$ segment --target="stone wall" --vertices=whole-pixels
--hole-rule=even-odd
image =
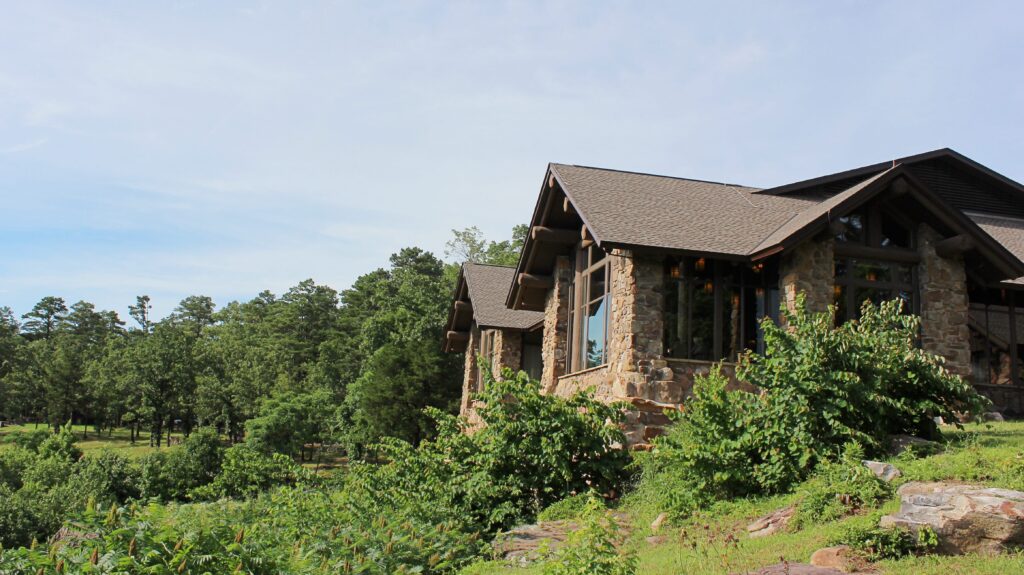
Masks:
[[[571,272],[569,258],[559,257],[553,274],[555,283],[546,296],[542,347],[541,351],[543,365],[541,381],[542,389],[549,393],[555,392],[558,384],[558,379],[565,373],[566,357],[568,306]]]
[[[971,376],[970,335],[968,325],[968,313],[969,303],[964,262],[962,256],[947,258],[937,255],[934,245],[943,238],[929,226],[922,224],[918,231],[918,249],[921,259],[918,269],[922,339],[923,349],[946,358],[946,368],[955,374],[967,377]]]
[[[492,357],[492,371],[496,377],[500,377],[503,368],[508,368],[514,371],[519,371],[522,366],[522,333],[517,331],[498,330],[494,330],[495,334],[494,341],[494,353]]]
[[[782,257],[779,271],[781,296],[788,309],[793,310],[797,296],[801,292],[806,293],[806,305],[808,310],[814,312],[824,312],[833,301],[833,292],[835,268],[834,259],[834,241],[830,239],[824,240],[812,239],[797,246]]]
[[[470,331],[470,335],[464,355],[464,376],[460,408],[460,415],[469,416],[473,395],[476,391],[476,384],[478,367],[476,361],[476,357],[478,352],[480,332],[475,326]]]

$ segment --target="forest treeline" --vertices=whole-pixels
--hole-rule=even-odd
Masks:
[[[151,318],[151,298],[142,294],[131,307],[128,321],[83,300],[69,305],[63,298],[46,296],[20,318],[8,307],[0,308],[0,419],[45,423],[56,429],[69,422],[87,424],[98,433],[118,427],[148,432],[149,441],[158,447],[174,431],[187,433],[200,426],[213,426],[236,441],[254,428],[280,451],[301,451],[303,443],[341,443],[353,454],[389,435],[417,443],[431,433],[431,422],[422,412],[428,406],[450,411],[457,407],[463,358],[441,352],[441,337],[458,267],[414,246],[392,255],[387,266],[362,275],[342,292],[306,279],[279,296],[265,290],[250,301],[228,303],[218,310],[210,296],[194,295],[183,299],[165,319]],[[517,226],[510,241],[487,241],[476,227],[454,232],[445,252],[452,261],[515,264],[527,227]]]

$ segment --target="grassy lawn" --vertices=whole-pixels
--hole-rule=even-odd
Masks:
[[[92,427],[76,425],[72,427],[77,436],[88,438],[77,441],[76,445],[87,455],[91,453],[97,453],[102,450],[109,449],[131,458],[138,458],[157,449],[149,446],[149,432],[141,432],[134,446],[130,441],[130,433],[128,429],[117,428],[111,433],[107,431],[97,435]],[[0,428],[0,451],[10,446],[9,439],[14,434],[48,429],[45,425],[40,424],[38,427],[32,424],[22,426],[7,426]],[[180,442],[182,435],[175,432],[172,436],[175,442]]]
[[[660,534],[666,536],[666,541],[653,546],[644,539],[651,534],[649,525],[659,510],[645,507],[643,502],[635,502],[625,509],[632,517],[634,528],[627,544],[639,557],[638,573],[648,575],[676,575],[682,573],[726,574],[747,572],[785,560],[792,562],[806,562],[814,551],[824,546],[853,522],[864,522],[871,519],[865,515],[850,517],[839,521],[757,539],[748,539],[745,528],[753,519],[795,502],[796,495],[726,502],[669,528],[663,528]],[[905,473],[899,482],[915,480],[953,480],[1024,490],[1024,477],[1008,476],[1006,462],[1024,455],[1024,421],[969,426],[963,431],[947,428],[948,446],[943,453],[919,459],[895,458],[890,460]],[[926,556],[879,562],[873,566],[880,573],[899,575],[999,574],[1024,573],[1024,554],[1017,553],[991,557],[970,556],[950,557]],[[467,575],[529,575],[542,573],[539,565],[528,568],[512,567],[496,561],[472,566],[463,572]],[[891,512],[899,506],[894,498],[879,509],[872,511]],[[736,544],[725,543],[730,534],[739,539]]]

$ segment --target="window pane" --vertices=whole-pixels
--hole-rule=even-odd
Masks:
[[[863,215],[859,213],[840,217],[839,221],[845,225],[845,230],[836,235],[836,240],[841,242],[856,243],[864,243],[864,232],[865,224]]]
[[[689,317],[692,327],[688,357],[692,359],[714,360],[713,354],[714,338],[714,308],[713,283],[709,280],[691,287],[692,309]]]
[[[589,278],[589,298],[591,302],[605,295],[606,285],[607,266],[602,266],[591,272]]]
[[[586,328],[587,335],[586,358],[586,368],[595,367],[603,364],[605,360],[605,331],[607,311],[606,298],[601,298],[599,301],[589,304],[587,309]]]
[[[604,259],[606,256],[605,252],[601,249],[595,246],[591,246],[589,249],[590,253],[590,266]]]
[[[874,282],[889,282],[893,281],[891,267],[887,264],[878,262],[855,260],[852,272],[853,278]]]
[[[912,235],[911,231],[890,217],[882,215],[882,234],[881,247],[901,247],[908,248],[912,247]]]

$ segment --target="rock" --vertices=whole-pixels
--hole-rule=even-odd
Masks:
[[[773,534],[782,530],[786,527],[792,518],[795,512],[795,506],[789,506],[762,517],[756,520],[746,527],[750,538],[757,538]]]
[[[549,550],[554,550],[563,545],[568,533],[577,528],[577,524],[567,521],[553,521],[530,525],[520,526],[501,534],[495,539],[494,546],[495,552],[503,559],[525,565],[541,559],[540,549],[544,547]]]
[[[948,554],[978,553],[991,554],[1024,546],[1024,492],[1011,490],[940,482],[909,482],[898,489],[901,506],[896,514],[884,516],[879,523],[881,527],[904,527],[915,533],[923,527],[930,527],[938,537],[938,552]]]
[[[982,421],[993,422],[1001,422],[1005,421],[1003,415],[999,412],[987,412],[981,415]]]
[[[820,549],[812,554],[809,563],[814,566],[832,568],[847,573],[853,572],[857,570],[856,557],[853,551],[849,546],[842,545],[840,546],[828,547]]]
[[[662,511],[655,519],[650,526],[651,531],[656,534],[667,520],[669,519],[668,513]]]
[[[876,475],[875,476],[887,483],[891,482],[902,475],[901,471],[893,465],[883,462],[865,460],[861,462]]]
[[[896,435],[891,438],[890,445],[890,454],[897,455],[909,449],[912,449],[922,454],[928,454],[940,452],[943,447],[939,443],[909,435]]]
[[[649,544],[653,546],[661,545],[668,541],[667,537],[663,535],[657,535],[653,536],[649,536],[644,539]]]
[[[833,568],[816,566],[800,563],[780,563],[754,571],[744,571],[741,575],[843,575],[844,572]]]

